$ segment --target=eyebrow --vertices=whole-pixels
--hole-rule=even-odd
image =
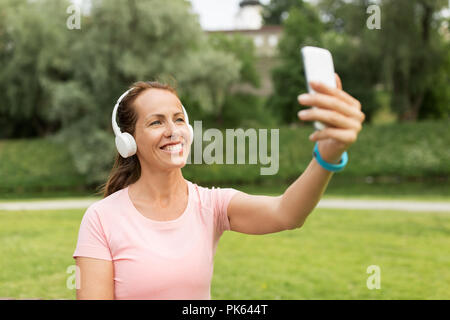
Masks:
[[[163,117],[165,116],[162,114],[152,114],[148,115],[145,119],[145,121],[152,117],[152,116]],[[176,116],[180,114],[183,114],[183,112],[176,112],[178,113],[174,113],[173,116]]]

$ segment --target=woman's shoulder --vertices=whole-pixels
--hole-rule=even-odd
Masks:
[[[196,192],[200,198],[202,205],[205,205],[209,207],[214,207],[218,205],[218,204],[227,200],[239,190],[231,187],[209,186],[202,186],[192,182],[189,182],[192,184],[193,188]]]
[[[112,210],[116,209],[124,203],[124,194],[123,194],[126,190],[127,188],[125,187],[101,199],[94,202],[88,207],[87,211],[95,211],[99,214],[100,214],[104,212],[109,212]]]
[[[231,190],[229,189],[237,190],[232,187],[221,186],[217,186],[211,185],[212,186],[204,185],[200,185],[194,182],[187,180],[185,180],[200,191],[205,192],[211,193],[211,192],[223,190]]]

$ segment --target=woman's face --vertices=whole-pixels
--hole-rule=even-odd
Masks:
[[[190,148],[189,131],[183,111],[181,103],[177,96],[167,90],[151,88],[144,91],[137,97],[134,103],[138,117],[134,136],[137,144],[137,155],[142,165],[157,166],[167,169],[174,168],[180,168],[184,166],[186,162]]]

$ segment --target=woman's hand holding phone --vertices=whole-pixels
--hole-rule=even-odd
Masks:
[[[299,119],[305,121],[319,121],[327,125],[323,130],[316,131],[309,136],[310,141],[319,141],[319,152],[324,160],[331,163],[336,163],[340,161],[342,153],[348,149],[357,139],[358,135],[362,128],[362,124],[365,118],[364,114],[361,110],[361,105],[359,101],[344,91],[342,89],[342,84],[339,76],[335,73],[337,88],[333,88],[322,83],[314,82],[309,82],[310,87],[317,93],[313,94],[303,94],[298,97],[299,103],[306,106],[313,106],[317,108],[304,109],[298,113]]]

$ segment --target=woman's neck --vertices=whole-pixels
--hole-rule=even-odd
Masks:
[[[160,204],[164,206],[179,200],[180,196],[183,197],[187,192],[187,185],[180,168],[167,171],[160,171],[150,172],[142,169],[140,178],[135,183],[129,186],[135,200],[140,200],[138,199]]]

